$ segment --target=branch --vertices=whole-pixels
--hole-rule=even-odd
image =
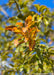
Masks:
[[[9,16],[5,10],[4,10],[1,6],[0,11],[2,11],[8,18]]]
[[[16,6],[18,10],[18,12],[22,13],[21,12],[19,8],[19,6],[16,0],[14,0],[16,4]]]

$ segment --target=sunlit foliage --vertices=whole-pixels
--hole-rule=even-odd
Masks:
[[[1,15],[0,20],[0,60],[1,58],[0,63],[2,63],[3,65],[4,61],[6,65],[1,66],[1,70],[3,74],[4,75],[15,75],[16,73],[20,75],[21,72],[22,74],[23,75],[30,75],[28,74],[32,75],[32,74],[36,75],[36,73],[52,73],[54,70],[54,46],[53,48],[54,40],[54,34],[53,34],[54,32],[52,28],[54,24],[54,18],[53,20],[54,16],[54,12],[52,10],[50,13],[50,9],[43,5],[40,6],[39,4],[33,4],[34,0],[9,0],[9,2],[5,5],[4,5],[7,10],[7,8],[15,13],[10,17],[9,16],[5,14],[5,17],[1,12],[0,17]],[[1,8],[4,6],[0,7]]]

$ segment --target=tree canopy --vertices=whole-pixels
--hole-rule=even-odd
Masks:
[[[51,10],[44,5],[34,4],[33,5],[34,0],[8,0],[10,1],[6,4],[2,6],[0,6],[1,13],[0,16],[0,63],[2,63],[2,65],[0,65],[1,69],[3,75],[13,75],[17,74],[21,75],[22,72],[22,75],[30,75],[34,74],[35,75],[37,73],[53,73],[54,71],[54,45],[53,47],[54,41],[54,29],[53,31],[52,27],[54,24],[54,11],[49,11]],[[12,11],[12,16],[10,17],[6,11],[4,10],[6,10],[9,9],[9,11]],[[5,14],[4,16],[2,13],[2,12]]]

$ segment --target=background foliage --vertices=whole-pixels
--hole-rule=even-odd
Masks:
[[[20,74],[20,75],[22,74],[25,75],[23,74],[27,75],[32,74],[30,75],[34,74],[35,75],[35,73],[47,73],[52,72],[50,73],[54,72],[54,46],[53,48],[54,40],[54,34],[53,34],[54,32],[52,28],[52,27],[54,24],[54,11],[50,11],[50,9],[43,5],[40,6],[39,4],[33,4],[33,1],[35,0],[9,0],[9,2],[1,7],[0,5],[0,7],[1,13],[2,11],[5,15],[5,17],[2,13],[2,16],[0,13],[0,64],[1,62],[0,68],[1,68],[0,70],[2,71],[3,75],[10,75],[14,74],[12,75],[18,74],[16,75]],[[35,40],[36,40],[35,45],[35,46],[31,52],[29,49],[28,43],[23,43],[18,46],[17,43],[18,45],[18,39],[21,35],[16,34],[13,32],[6,30],[5,31],[5,27],[10,26],[16,26],[16,23],[19,22],[25,23],[25,19],[29,16],[31,15],[32,16],[32,20],[37,23],[34,25],[37,26],[40,31],[40,32],[37,33]],[[5,10],[9,8],[11,12],[12,10],[14,13],[13,17],[9,17],[7,13],[6,12],[3,8],[5,8]]]

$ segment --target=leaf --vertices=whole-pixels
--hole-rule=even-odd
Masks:
[[[19,22],[17,22],[16,25],[24,26],[23,25],[23,23]]]
[[[6,5],[9,5],[10,8],[14,2],[15,4],[15,1],[13,0],[9,0],[9,3]]]
[[[29,13],[29,11],[28,7],[24,7],[23,9],[20,10],[24,13],[22,14],[26,14],[28,11]]]
[[[34,48],[35,44],[35,40],[37,32],[41,31],[35,26],[33,28],[33,26],[35,23],[35,21],[32,21],[32,16],[30,14],[25,20],[24,26],[25,25],[23,28],[23,23],[19,22],[16,23],[16,25],[20,25],[18,27],[14,26],[9,26],[4,29],[9,30],[18,34],[21,34],[24,38],[24,40],[23,40],[18,43],[17,42],[16,40],[16,44],[19,44],[17,46],[23,43],[29,42],[29,49],[31,52]],[[21,28],[21,26],[22,26],[22,27]],[[31,28],[31,26],[32,26],[32,27]],[[30,34],[30,35],[29,36],[29,34]],[[21,37],[21,39],[22,39],[22,38]]]
[[[49,11],[47,7],[43,5],[40,6],[39,4],[34,4],[35,7],[38,12],[44,13],[44,9],[46,12],[45,13]]]
[[[35,45],[35,41],[33,41],[29,39],[29,48],[31,52],[33,50]]]
[[[17,26],[8,26],[4,29],[7,30],[8,30],[12,31],[12,27],[13,28]]]
[[[40,8],[40,5],[38,4],[34,4],[34,5],[36,8],[38,12]]]
[[[32,16],[31,15],[27,17],[25,21],[26,24],[30,23],[32,20]]]
[[[46,8],[47,10],[47,7],[43,5],[41,5],[39,11],[39,12],[43,12]]]
[[[43,70],[43,64],[38,64],[41,69]]]
[[[0,26],[0,31],[4,30],[4,28]]]
[[[9,26],[4,29],[7,30],[17,33],[21,33],[23,31],[21,29],[16,27],[17,26]]]

